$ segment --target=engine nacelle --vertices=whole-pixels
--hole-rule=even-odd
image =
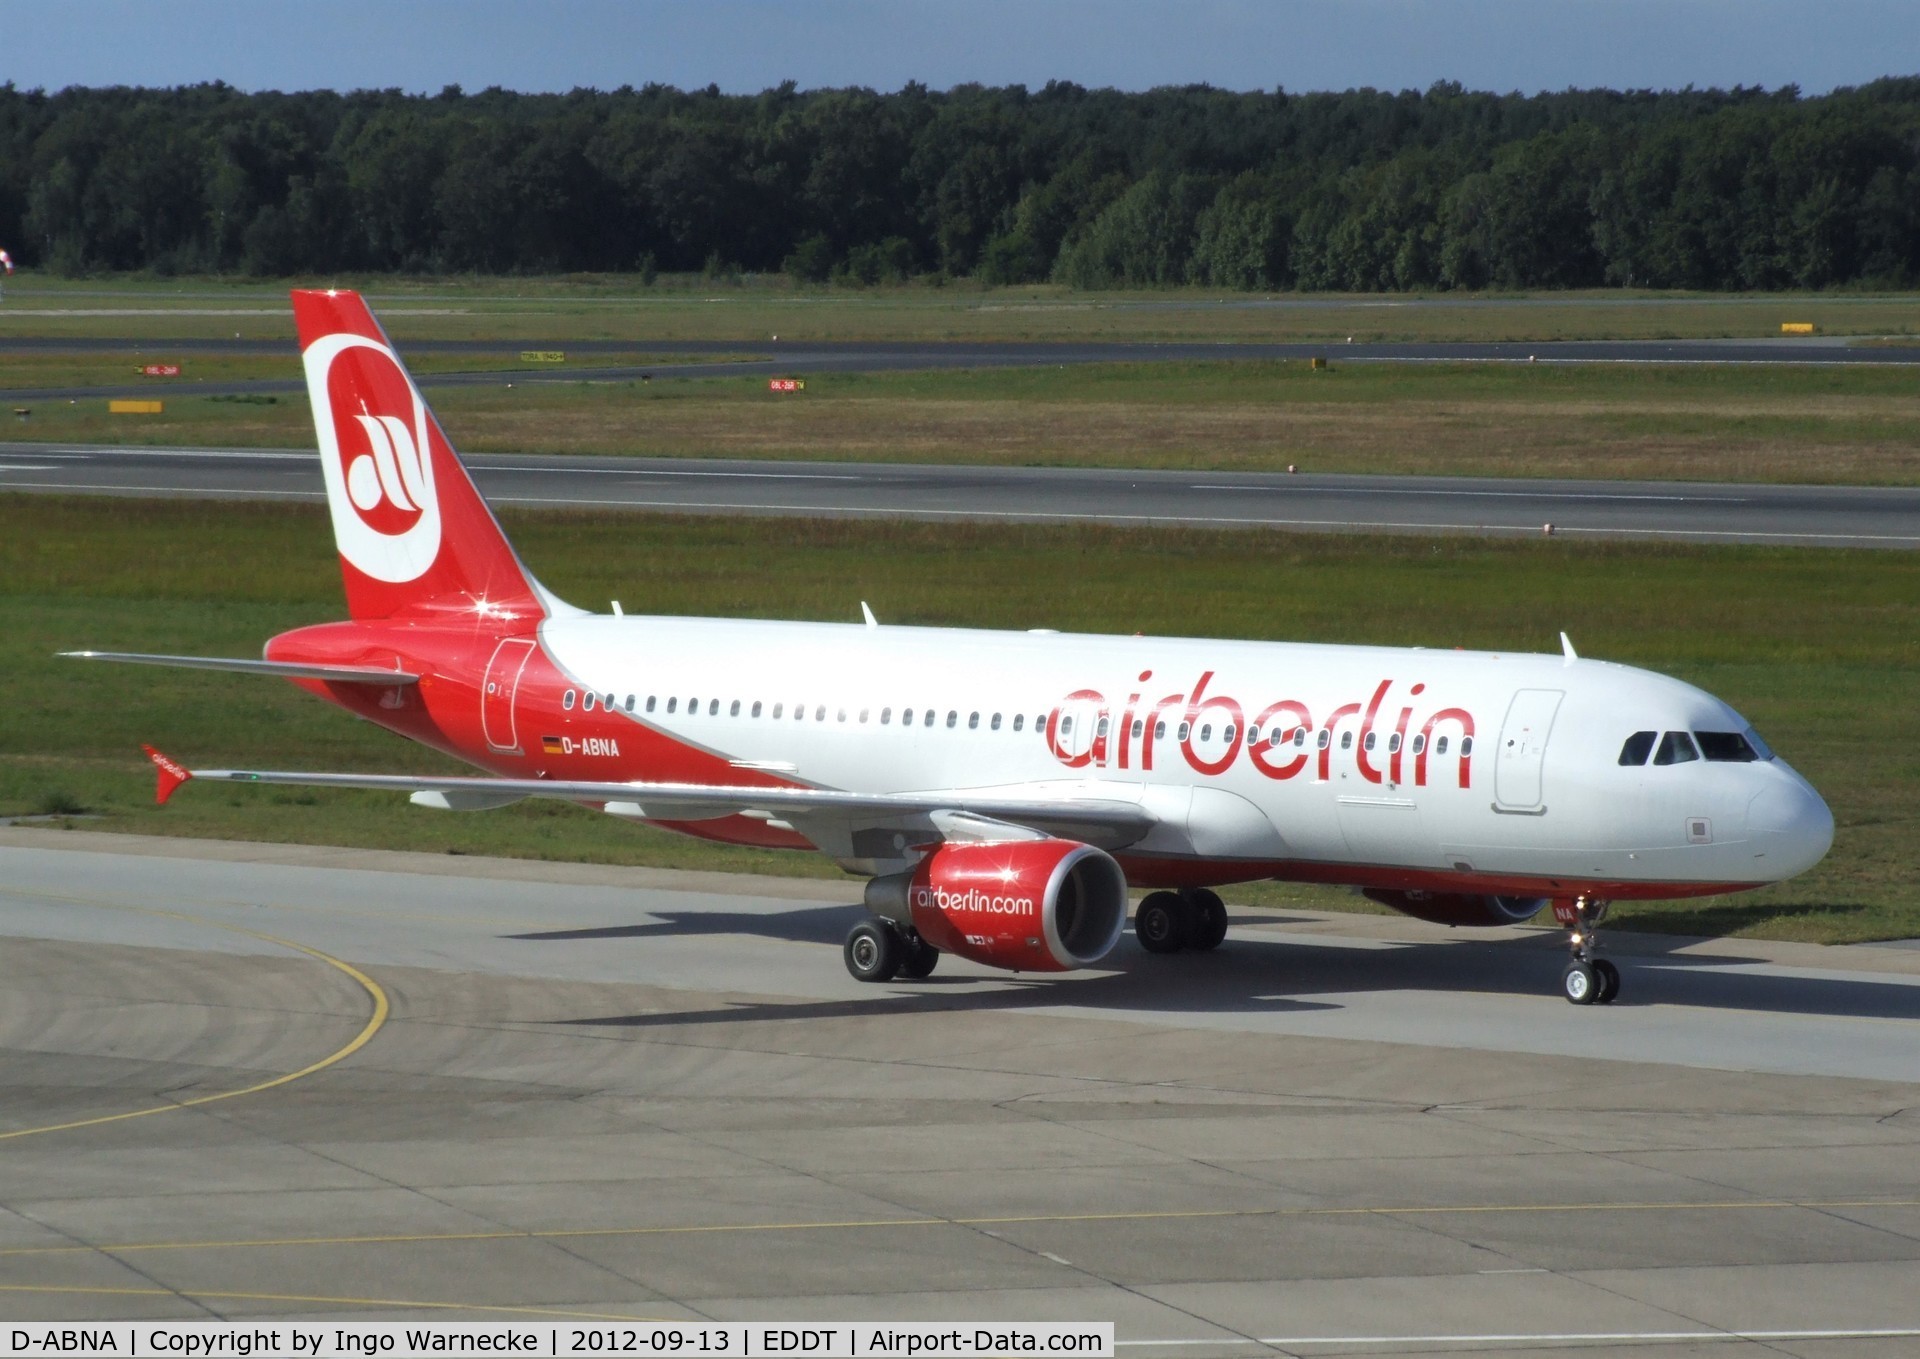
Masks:
[[[1366,889],[1363,894],[1371,899],[1417,919],[1450,926],[1496,926],[1523,923],[1539,913],[1548,903],[1548,898],[1540,898]]]
[[[951,842],[940,845],[913,870],[872,879],[865,894],[869,910],[913,929],[933,947],[988,965],[1018,971],[1069,970],[1094,964],[1111,950],[1123,930],[1129,906],[1124,872],[1109,855],[1091,846],[1057,838],[986,843]]]

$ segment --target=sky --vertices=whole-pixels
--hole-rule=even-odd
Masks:
[[[1043,85],[1051,79],[1130,90],[1196,82],[1234,90],[1422,89],[1444,79],[1478,90],[1535,92],[1573,87],[1658,88],[1798,85],[1808,95],[1889,75],[1920,74],[1920,0],[1174,0],[422,0],[0,0],[0,79],[22,89],[115,84],[165,86],[218,80],[243,89],[392,88],[434,93],[448,85],[546,91],[659,84],[752,93],[792,79],[803,89],[860,85],[887,91],[914,80],[939,90],[963,83]]]

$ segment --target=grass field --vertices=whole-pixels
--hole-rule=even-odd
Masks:
[[[1315,372],[1302,362],[1166,363],[809,376],[805,393],[773,396],[761,379],[743,377],[441,388],[429,396],[458,447],[471,451],[1207,469],[1387,473],[1895,484],[1920,482],[1920,384],[1910,372],[1864,367],[1437,365],[1343,363]],[[35,405],[31,422],[0,425],[1,439],[311,448],[313,432],[304,398],[197,398],[189,386],[155,381],[152,392],[169,403],[161,416],[110,416],[104,400]],[[43,370],[124,383],[131,356],[7,356],[0,383],[17,387],[54,384]],[[208,359],[234,375],[296,377],[292,359]],[[472,356],[427,356],[421,371],[480,366]]]
[[[192,397],[195,383],[300,378],[303,372],[290,344],[286,356],[181,353],[158,346],[107,351],[0,355],[0,395],[7,389],[144,385],[157,396],[182,395]],[[425,353],[408,356],[408,367],[416,373],[517,372],[548,376],[565,369],[551,361],[523,359],[519,350],[503,349],[493,352]],[[693,364],[731,361],[760,356],[746,351],[730,354],[701,353],[691,354],[636,349],[592,355],[592,366],[630,366],[651,363]],[[174,377],[151,377],[139,371],[148,364],[177,364],[183,371]]]
[[[411,338],[630,339],[646,344],[672,339],[957,339],[1444,340],[1646,338],[1755,338],[1779,335],[1782,322],[1811,322],[1825,335],[1920,338],[1920,297],[1870,294],[1643,294],[1615,290],[1525,295],[1253,295],[1182,289],[1127,293],[1077,293],[1051,286],[989,289],[974,285],[796,289],[778,275],[728,283],[669,276],[650,288],[627,276],[534,279],[335,278],[292,281],[301,286],[359,286],[367,292],[398,342]],[[0,311],[0,336],[292,336],[285,283],[194,279],[59,280],[23,273],[8,283]]]
[[[1910,554],[1303,537],[1059,528],[1000,528],[511,513],[502,516],[529,564],[563,596],[591,606],[618,596],[633,610],[853,620],[864,597],[885,621],[1549,650],[1566,627],[1584,654],[1655,667],[1702,685],[1732,702],[1826,794],[1840,826],[1832,855],[1806,879],[1742,897],[1624,910],[1630,927],[1835,941],[1920,935],[1920,706],[1912,701],[1920,646],[1920,558]],[[0,496],[0,619],[11,657],[0,681],[0,813],[94,813],[80,825],[115,830],[834,875],[817,857],[721,849],[555,805],[460,816],[414,809],[397,797],[197,786],[158,811],[137,743],[150,740],[195,763],[404,771],[443,767],[436,758],[273,681],[55,661],[53,651],[84,646],[249,655],[274,631],[340,615],[337,565],[319,508]],[[1355,906],[1346,895],[1274,884],[1232,891],[1239,902]]]

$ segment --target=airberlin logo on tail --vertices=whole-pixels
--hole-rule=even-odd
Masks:
[[[376,340],[347,332],[318,338],[304,353],[304,362],[337,545],[343,557],[363,574],[388,583],[406,583],[423,575],[434,563],[441,543],[441,516],[435,489],[431,426],[425,405],[391,349]]]
[[[349,498],[368,526],[391,537],[403,534],[418,522],[427,496],[427,472],[419,445],[403,421],[392,415],[369,415],[363,400],[361,412],[353,417],[364,430],[369,451],[358,454],[341,453],[346,463],[346,486]]]

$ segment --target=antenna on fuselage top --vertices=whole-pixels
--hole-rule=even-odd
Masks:
[[[1570,665],[1579,659],[1574,647],[1566,631],[1561,631],[1559,635],[1563,650],[1564,664]]]
[[[861,609],[865,623],[868,628],[875,628],[879,626],[876,618],[866,601],[861,601]]]

